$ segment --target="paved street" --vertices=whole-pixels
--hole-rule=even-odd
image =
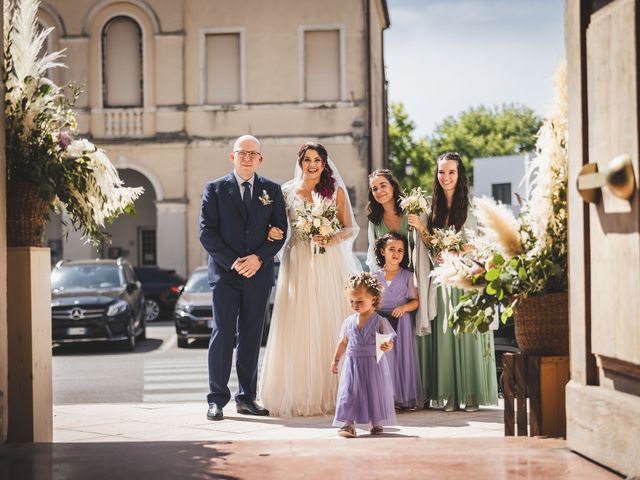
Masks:
[[[53,349],[53,382],[54,404],[117,403],[205,401],[207,390],[207,342],[200,342],[187,349],[177,348],[173,322],[164,321],[151,324],[147,327],[147,340],[139,343],[135,352],[122,352],[117,346],[106,344],[67,345]],[[232,392],[236,382],[234,370],[231,379]]]

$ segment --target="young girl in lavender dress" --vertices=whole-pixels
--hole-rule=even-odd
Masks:
[[[405,251],[406,242],[403,236],[393,231],[384,235],[377,240],[375,247],[375,253],[377,262],[382,269],[376,272],[376,276],[383,286],[383,294],[379,310],[381,315],[389,318],[397,335],[395,339],[393,351],[389,355],[389,362],[394,383],[394,394],[396,407],[402,410],[412,410],[423,407],[422,388],[418,363],[414,329],[410,313],[416,310],[419,306],[418,294],[414,281],[413,273],[407,270]]]
[[[346,351],[346,358],[342,366],[337,398],[334,426],[340,426],[339,435],[350,438],[356,436],[355,423],[371,424],[370,432],[372,435],[382,433],[384,425],[392,425],[396,423],[394,403],[393,384],[386,353],[382,357],[378,363],[376,357],[376,332],[396,335],[387,319],[376,313],[375,308],[379,305],[383,287],[372,273],[351,274],[346,288],[351,307],[355,313],[344,321],[341,334],[331,367],[332,373],[337,374],[339,361]],[[384,352],[390,352],[394,344],[390,339],[379,347]]]

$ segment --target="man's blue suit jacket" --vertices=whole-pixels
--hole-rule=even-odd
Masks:
[[[279,185],[255,174],[250,211],[247,212],[240,195],[240,190],[234,175],[231,173],[206,184],[203,192],[200,216],[200,241],[209,255],[208,268],[209,284],[213,286],[218,283],[248,282],[254,287],[269,287],[274,285],[275,280],[273,258],[283,245],[284,240],[271,242],[267,240],[268,230],[272,225],[282,229],[286,237],[287,219],[283,195]],[[255,253],[264,262],[254,276],[247,279],[231,268],[236,259]],[[260,197],[269,199],[271,203],[261,201]]]

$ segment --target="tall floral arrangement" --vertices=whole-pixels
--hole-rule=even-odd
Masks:
[[[41,54],[43,45],[52,29],[39,30],[37,20],[39,0],[4,0],[4,66],[7,163],[8,218],[8,238],[10,247],[42,242],[49,209],[66,209],[74,228],[82,231],[88,240],[96,244],[104,239],[106,225],[121,213],[133,211],[133,201],[142,194],[143,188],[126,188],[105,153],[86,139],[75,139],[78,125],[72,108],[81,90],[70,85],[61,88],[47,77],[47,72],[54,68],[64,66],[60,61],[63,51]],[[20,235],[23,229],[29,230],[29,235]]]
[[[512,316],[515,305],[526,296],[567,291],[567,204],[566,199],[567,177],[567,105],[566,64],[561,64],[555,75],[555,107],[538,132],[536,154],[527,171],[532,187],[529,200],[525,203],[518,218],[505,206],[487,198],[476,199],[473,210],[478,220],[479,233],[470,237],[471,251],[462,255],[444,254],[443,263],[432,272],[437,284],[466,289],[461,301],[451,313],[450,322],[455,332],[487,331],[494,318],[496,307],[500,306],[502,322]]]

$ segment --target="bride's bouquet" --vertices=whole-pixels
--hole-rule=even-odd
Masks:
[[[322,246],[318,246],[313,240],[314,235],[319,235],[323,236],[325,241],[340,231],[341,225],[337,217],[337,209],[334,201],[330,199],[326,199],[316,192],[312,192],[312,202],[305,202],[302,208],[296,209],[297,219],[294,224],[294,228],[299,239],[311,240],[313,253],[325,253],[326,249]]]
[[[428,206],[426,194],[420,187],[414,187],[409,193],[400,197],[400,205],[401,209],[409,214],[421,215],[427,211]],[[413,227],[409,226],[409,231],[411,231]]]
[[[433,253],[434,257],[439,255],[443,252],[453,251],[458,252],[463,251],[464,243],[462,232],[459,232],[452,226],[444,228],[435,228],[431,236],[429,247]]]

